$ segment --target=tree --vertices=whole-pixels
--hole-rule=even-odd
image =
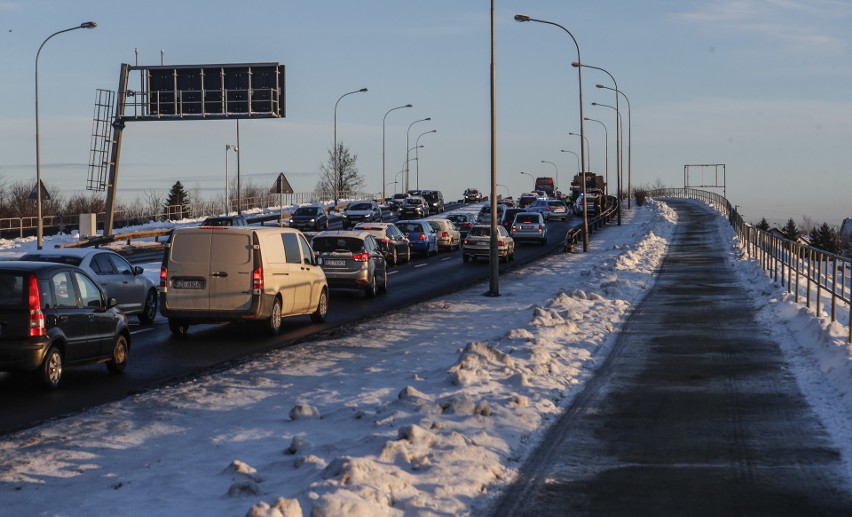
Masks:
[[[332,150],[328,151],[328,162],[320,165],[320,178],[314,190],[320,198],[334,199],[336,203],[339,199],[350,197],[360,191],[365,186],[365,181],[356,167],[357,155],[352,154],[340,141],[337,147],[336,172],[335,168],[335,157]]]
[[[816,248],[820,249],[829,253],[838,254],[841,249],[841,245],[838,231],[824,222],[819,228],[814,228],[811,233],[811,245]]]
[[[167,216],[170,220],[182,219],[188,217],[190,212],[189,207],[189,197],[180,181],[177,181],[171,188],[164,206],[165,212]]]
[[[761,220],[756,227],[761,230],[766,231],[770,230],[770,226],[768,222],[765,218],[762,218]]]
[[[799,230],[792,218],[789,218],[785,226],[781,229],[781,233],[783,234],[786,239],[793,241],[797,240],[799,236]]]

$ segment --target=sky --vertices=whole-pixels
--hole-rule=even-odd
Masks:
[[[410,161],[410,187],[441,189],[447,199],[459,198],[466,187],[490,190],[491,158],[489,1],[254,1],[237,4],[216,0],[178,2],[151,0],[141,6],[108,0],[0,0],[0,180],[35,183],[34,60],[40,44],[52,33],[93,19],[98,28],[61,34],[47,42],[39,58],[39,107],[43,182],[65,194],[85,189],[96,89],[117,89],[121,62],[141,65],[276,62],[286,66],[286,118],[275,120],[245,120],[240,123],[240,170],[243,180],[267,189],[282,171],[297,192],[313,191],[334,140],[334,105],[345,92],[369,88],[340,100],[337,111],[337,138],[354,153],[368,192],[399,191],[407,147],[422,145]],[[514,22],[517,13],[563,25],[577,40],[584,64],[609,70],[630,102],[629,114],[620,100],[624,125],[624,173],[633,185],[704,186],[727,195],[749,222],[765,219],[781,225],[790,218],[839,226],[850,213],[852,141],[852,62],[849,45],[852,3],[836,0],[596,1],[495,1],[496,172],[499,194],[516,196],[533,188],[529,176],[556,176],[564,191],[578,169],[579,150],[580,130],[577,52],[569,34],[549,24]],[[119,199],[129,201],[150,191],[165,192],[177,180],[211,198],[224,190],[226,144],[236,144],[236,122],[130,122],[124,133],[118,188]],[[585,123],[590,167],[616,185],[616,112],[591,103],[615,106],[615,92],[595,88],[595,84],[613,85],[602,71],[583,69],[584,116],[600,121]],[[724,164],[724,169],[691,168],[687,178],[685,165]],[[410,103],[415,106],[388,113],[389,109]],[[233,155],[229,164],[232,179],[236,168]]]
[[[622,325],[653,283],[677,223],[677,214],[662,202],[654,201],[625,213],[622,226],[611,225],[593,234],[589,253],[557,254],[501,277],[501,296],[482,304],[482,284],[358,324],[342,338],[311,341],[272,352],[216,374],[139,394],[0,438],[0,498],[7,513],[18,515],[308,515],[467,515],[486,511],[543,436],[544,430],[566,409],[605,359]],[[843,458],[843,472],[852,483],[852,348],[846,342],[849,308],[841,308],[838,323],[795,302],[784,286],[775,283],[740,248],[728,220],[708,208],[708,229],[718,231],[730,245],[729,259],[740,285],[748,286],[767,336],[779,343],[789,370]],[[0,254],[17,254],[34,248],[34,238],[0,240]],[[159,264],[145,264],[146,273],[156,280]],[[442,339],[435,340],[434,328],[445,329]],[[48,236],[56,242],[74,237]]]

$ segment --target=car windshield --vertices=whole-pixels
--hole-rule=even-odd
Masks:
[[[310,216],[318,214],[318,208],[314,207],[300,207],[295,211],[293,215],[300,216]]]
[[[364,250],[364,243],[361,239],[350,237],[337,237],[330,236],[326,237],[317,237],[313,239],[312,246],[315,251],[320,253],[343,252],[349,252],[356,253]]]
[[[401,223],[397,225],[402,232],[407,233],[423,233],[424,229],[422,223]]]
[[[422,201],[421,199],[413,198],[406,198],[404,204],[409,205],[419,205],[423,202]]]
[[[476,226],[471,229],[470,236],[478,237],[485,236],[490,236],[490,227],[484,226]]]
[[[399,194],[394,194],[393,199],[404,199],[408,197],[407,194],[401,194],[397,193]]]
[[[370,210],[371,208],[371,204],[369,203],[355,203],[349,206],[350,211],[351,210]]]

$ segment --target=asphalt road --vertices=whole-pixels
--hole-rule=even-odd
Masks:
[[[0,435],[163,385],[180,381],[233,365],[270,350],[288,347],[300,341],[345,331],[345,325],[426,300],[489,279],[488,261],[464,264],[459,250],[427,258],[415,255],[411,262],[390,268],[388,292],[373,299],[364,299],[357,293],[346,291],[331,291],[328,316],[325,323],[318,325],[311,322],[308,316],[286,319],[282,334],[272,338],[235,325],[204,325],[192,326],[186,339],[171,336],[165,317],[158,315],[153,325],[140,325],[135,317],[129,318],[132,325],[132,347],[127,369],[123,375],[109,375],[103,365],[65,369],[61,387],[58,391],[46,393],[32,375],[0,373]],[[575,221],[570,220],[566,223],[556,222],[549,224],[549,245],[544,247],[533,244],[520,244],[516,250],[516,261],[501,265],[501,273],[561,249],[561,238]],[[487,281],[483,286],[483,293],[488,289]]]
[[[852,515],[852,496],[842,474],[841,457],[797,386],[778,346],[755,319],[755,310],[744,287],[737,284],[732,266],[725,261],[730,248],[708,220],[710,210],[687,201],[667,200],[678,213],[678,226],[655,286],[630,317],[605,363],[558,421],[546,433],[540,445],[521,468],[517,482],[506,491],[494,509],[492,515],[809,515]]]

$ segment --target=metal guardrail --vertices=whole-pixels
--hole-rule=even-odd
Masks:
[[[728,219],[740,240],[747,256],[754,258],[774,280],[781,283],[794,298],[794,303],[800,303],[800,297],[808,309],[815,305],[816,314],[820,315],[824,295],[829,298],[831,322],[838,321],[838,311],[845,305],[848,331],[847,342],[852,343],[852,273],[852,259],[834,254],[769,233],[746,223],[728,200],[719,194],[694,189],[670,188],[649,191],[649,197],[673,197],[700,200],[712,206]]]

